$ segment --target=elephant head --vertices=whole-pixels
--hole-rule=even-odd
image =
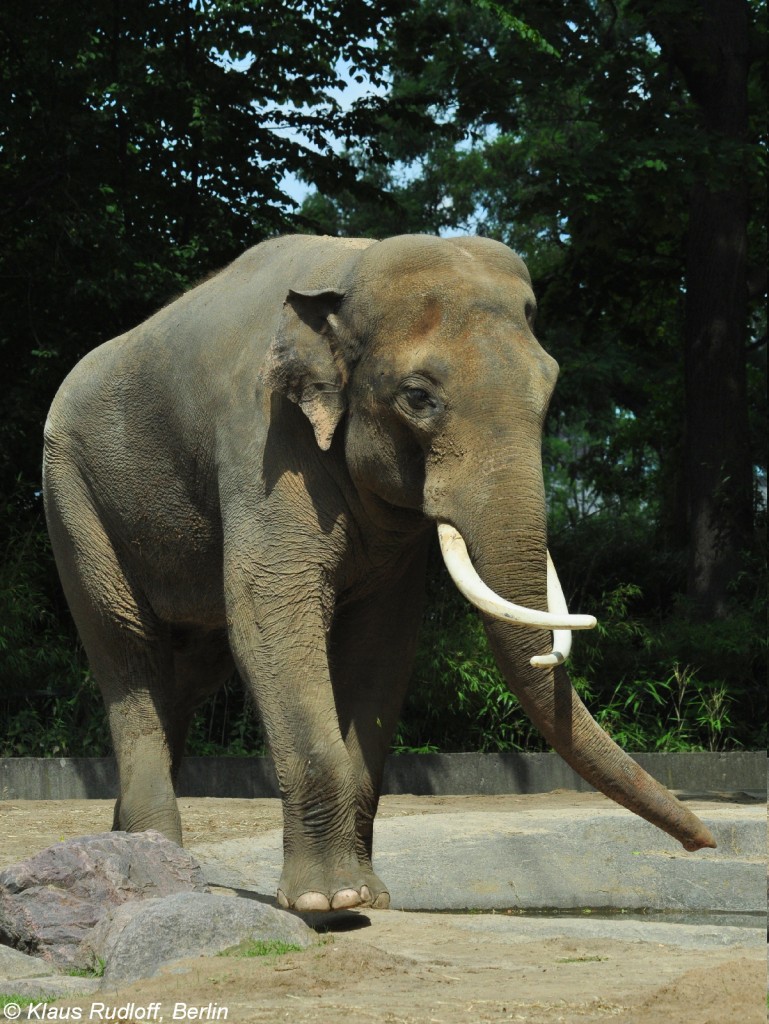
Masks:
[[[594,626],[592,616],[569,616],[547,549],[545,498],[541,462],[542,427],[558,372],[557,364],[540,346],[533,333],[535,300],[526,266],[509,248],[490,239],[404,236],[372,244],[353,256],[342,279],[309,290],[289,292],[280,326],[268,356],[263,378],[298,404],[311,423],[320,449],[342,452],[351,479],[368,508],[421,515],[437,525],[448,570],[463,593],[481,609],[492,650],[506,681],[549,744],[590,784],[677,838],[689,851],[716,844],[703,824],[631,759],[598,726],[573,689],[562,662],[568,653],[570,630]]]

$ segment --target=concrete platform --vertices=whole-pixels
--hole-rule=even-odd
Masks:
[[[731,925],[761,926],[762,920],[747,915],[766,915],[766,809],[763,804],[698,802],[692,807],[714,832],[719,848],[688,854],[676,841],[622,808],[571,807],[524,810],[507,813],[478,811],[401,816],[376,821],[374,866],[390,888],[393,909],[432,911],[612,911],[616,920],[616,912],[664,912],[669,920],[704,922],[722,920],[708,915],[740,915],[729,919]],[[272,897],[277,887],[282,857],[282,833],[277,830],[249,839],[191,845],[211,883]]]

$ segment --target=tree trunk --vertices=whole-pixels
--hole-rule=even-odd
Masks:
[[[727,614],[729,586],[738,572],[741,552],[747,545],[752,518],[751,467],[749,455],[745,352],[746,282],[745,254],[747,217],[747,199],[736,190],[714,193],[704,183],[696,186],[691,204],[687,275],[687,295],[685,337],[685,480],[689,529],[687,592],[705,618],[718,618]]]
[[[748,125],[749,12],[746,0],[693,0],[691,18],[676,18],[676,23],[652,28],[680,70],[700,109],[710,151],[691,196],[686,272],[685,349],[685,482],[689,528],[688,593],[706,619],[727,615],[729,589],[739,569],[741,551],[747,546],[752,520],[752,467],[747,439],[748,429],[745,340],[747,308],[747,252],[748,199],[743,157]]]

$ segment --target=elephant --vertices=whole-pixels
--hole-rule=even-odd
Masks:
[[[572,629],[593,626],[594,618],[568,614],[548,552],[541,447],[543,423],[559,367],[534,336],[535,297],[525,262],[503,243],[482,237],[401,236],[380,240],[288,235],[264,241],[136,327],[88,352],[61,384],[45,424],[43,490],[49,533],[64,591],[107,710],[120,780],[112,827],[128,832],[155,829],[181,844],[183,834],[174,789],[194,709],[237,670],[263,722],[280,789],[283,813],[283,866],[276,896],[281,906],[301,911],[388,907],[390,891],[372,868],[372,836],[385,762],[412,668],[422,609],[427,552],[437,527],[450,571],[461,590],[479,606],[493,654],[506,681],[546,740],[591,785],[675,837],[688,851],[716,845],[704,824],[623,752],[595,722],[573,689],[564,664]]]

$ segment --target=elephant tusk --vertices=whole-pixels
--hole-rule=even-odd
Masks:
[[[564,633],[574,629],[591,629],[597,624],[594,616],[569,614],[554,569],[552,574],[558,591],[553,596],[552,611],[545,612],[514,604],[500,597],[484,583],[473,567],[463,538],[455,528],[445,523],[438,523],[438,532],[442,554],[448,570],[455,584],[463,595],[483,612],[493,617],[525,627],[555,630],[558,643],[562,646],[566,643]],[[550,601],[550,574],[548,570],[548,600]]]
[[[532,657],[530,662],[533,667],[545,669],[554,667],[565,662],[570,653],[572,641],[571,630],[553,630],[553,649],[550,654]],[[548,550],[547,555],[547,588],[548,610],[558,614],[568,614],[568,608],[553,561]]]

